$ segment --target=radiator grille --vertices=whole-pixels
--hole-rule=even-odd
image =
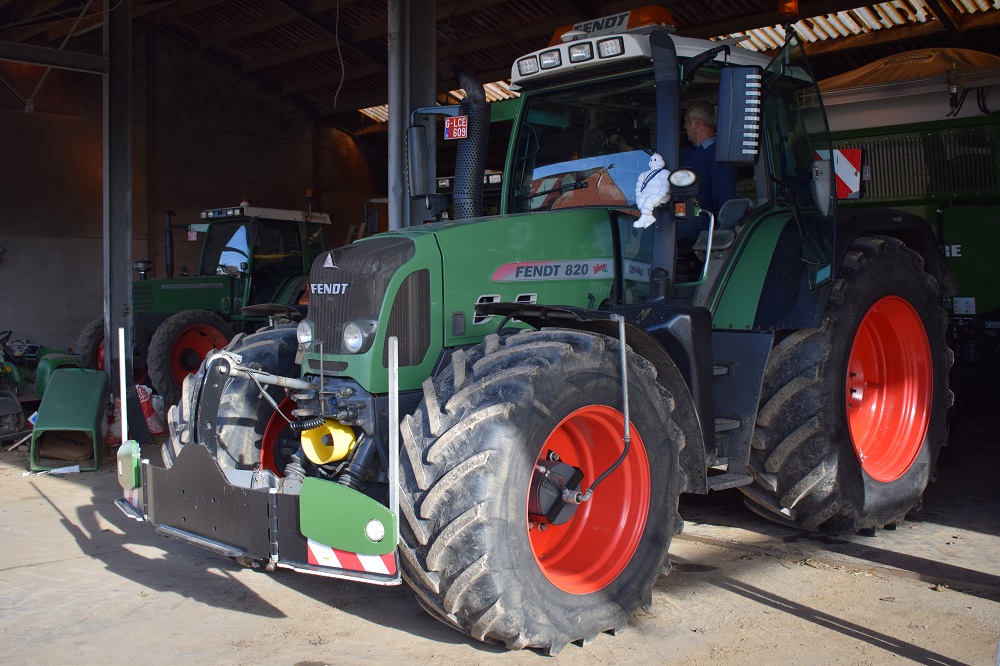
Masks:
[[[132,286],[132,298],[134,311],[139,312],[149,312],[153,310],[154,304],[154,298],[151,284],[143,281],[133,281]]]
[[[953,131],[862,140],[835,142],[836,148],[861,148],[863,152],[863,165],[868,169],[869,179],[863,183],[865,200],[896,199],[903,197],[952,196],[959,194],[971,194],[996,187],[996,167],[992,134],[983,130],[962,129]]]
[[[430,344],[430,278],[429,271],[425,269],[411,274],[405,279],[398,292],[392,307],[386,337],[386,342],[383,354],[383,366],[388,368],[388,338],[395,335],[399,340],[399,367],[419,365],[426,354]]]
[[[342,332],[345,325],[354,319],[376,319],[385,297],[388,284],[399,267],[413,256],[415,249],[412,240],[404,238],[376,238],[322,253],[314,262],[310,274],[310,296],[308,316],[314,322],[325,353],[342,354]]]

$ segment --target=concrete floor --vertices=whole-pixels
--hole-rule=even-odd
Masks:
[[[736,491],[682,501],[685,529],[672,546],[673,571],[657,581],[652,611],[635,616],[622,636],[603,635],[585,647],[568,646],[555,660],[579,663],[768,664],[994,664],[1000,632],[1000,488],[1000,434],[995,423],[958,424],[922,510],[898,530],[869,537],[836,538],[800,533],[770,524],[744,508]],[[245,569],[207,551],[156,534],[149,526],[126,519],[112,503],[119,490],[111,461],[98,472],[65,477],[23,476],[28,460],[23,450],[0,453],[0,663],[39,664],[143,661],[147,663],[348,664],[390,660],[477,663],[537,661],[544,658],[531,651],[512,653],[472,641],[425,615],[406,586],[385,588],[279,571],[273,575]]]

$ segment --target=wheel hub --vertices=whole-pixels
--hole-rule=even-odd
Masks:
[[[567,490],[574,494],[579,492],[583,478],[583,472],[578,468],[559,461],[558,454],[550,452],[545,459],[537,464],[533,473],[529,488],[528,510],[531,517],[538,523],[543,518],[553,525],[560,525],[570,521],[579,505],[575,503],[567,503],[564,499],[564,494]]]

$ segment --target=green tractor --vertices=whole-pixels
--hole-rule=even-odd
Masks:
[[[0,441],[20,434],[26,428],[26,418],[22,404],[34,404],[40,401],[54,370],[65,367],[79,367],[80,357],[65,350],[22,341],[10,342],[12,330],[1,330],[0,335]]]
[[[172,235],[169,220],[167,226],[167,278],[145,279],[146,266],[132,286],[135,347],[133,357],[137,374],[147,370],[150,381],[167,405],[178,402],[184,377],[197,369],[210,350],[224,348],[237,332],[252,332],[278,313],[295,319],[301,314],[296,306],[306,297],[307,274],[314,259],[327,249],[325,229],[330,223],[328,214],[256,207],[243,202],[240,206],[202,211],[200,224],[184,225],[191,231],[206,233],[198,273],[189,276],[183,268],[180,277],[173,278]],[[76,349],[83,356],[85,367],[104,369],[104,319],[95,319],[81,332]]]
[[[623,630],[634,611],[649,605],[673,536],[681,529],[678,495],[739,487],[753,511],[787,526],[844,533],[895,527],[920,501],[947,433],[949,351],[938,297],[948,275],[932,232],[923,219],[886,209],[838,215],[830,162],[814,156],[828,135],[821,114],[806,114],[802,104],[817,91],[794,36],[773,60],[729,44],[677,37],[661,7],[588,21],[565,40],[516,60],[511,75],[521,95],[504,172],[501,215],[481,218],[483,136],[490,117],[481,85],[459,78],[470,97],[455,109],[433,111],[466,119],[470,138],[459,146],[452,220],[383,233],[320,255],[311,266],[309,313],[298,325],[271,326],[235,339],[185,379],[182,399],[171,411],[162,464],[122,448],[122,510],[168,534],[254,567],[279,568],[386,585],[407,581],[431,616],[478,640],[554,653],[568,644]],[[683,110],[697,100],[717,105],[720,118],[716,160],[739,169],[739,196],[712,213],[699,213],[698,174],[678,164]],[[670,192],[652,212],[656,222],[641,229],[635,193],[646,179],[654,150],[670,173]],[[411,157],[410,174],[419,186],[420,162]]]

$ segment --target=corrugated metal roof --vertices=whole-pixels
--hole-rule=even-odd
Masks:
[[[798,21],[793,25],[799,35],[809,43],[825,42],[842,38],[865,35],[907,26],[922,25],[940,21],[923,0],[894,0],[887,2],[821,15]],[[756,51],[770,51],[778,48],[784,41],[785,31],[779,24],[741,32],[736,32],[720,36],[720,38],[749,37],[742,45]],[[1000,8],[1000,2],[989,3],[985,0],[946,0],[947,8],[959,17],[980,13],[992,12]]]
[[[387,40],[388,2],[357,0],[163,0],[154,3],[132,0],[135,19],[173,32],[319,114],[335,116],[337,124],[346,129],[386,118],[376,107],[387,99]],[[915,48],[953,46],[1000,54],[1000,0],[899,0],[859,6],[849,0],[800,0],[801,19],[793,25],[807,43],[817,76],[832,76],[885,56]],[[435,0],[438,82],[442,92],[455,85],[451,65],[458,63],[490,82],[488,97],[502,99],[511,96],[506,84],[510,65],[520,54],[546,46],[556,27],[623,11],[644,3],[596,0]],[[784,39],[774,0],[664,0],[658,3],[672,11],[681,35],[711,38],[747,37],[742,46],[759,51],[773,51]],[[58,3],[0,2],[0,40],[57,46],[73,24],[81,3],[68,1]],[[91,29],[99,14],[85,20]]]

